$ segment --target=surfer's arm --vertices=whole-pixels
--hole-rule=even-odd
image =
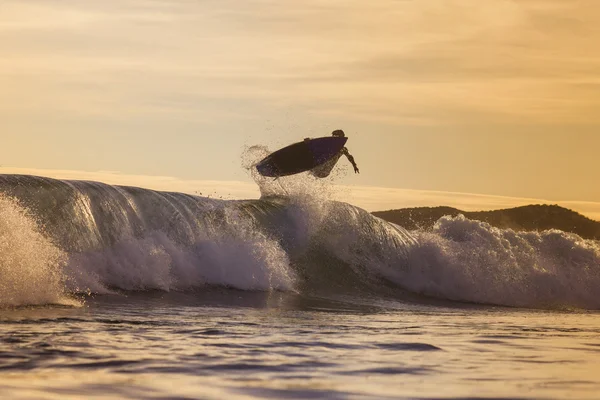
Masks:
[[[349,153],[346,147],[345,146],[342,150],[342,152],[347,158],[352,165],[355,173],[359,173],[359,169],[355,161],[353,156]]]

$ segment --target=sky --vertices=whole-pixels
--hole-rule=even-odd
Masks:
[[[356,176],[342,159],[335,183],[359,205],[371,210],[423,205],[450,205],[470,209],[486,209],[540,202],[563,204],[600,221],[600,194],[598,158],[600,143],[600,4],[594,0],[382,0],[378,1],[172,0],[1,0],[0,7],[0,173],[30,172],[42,175],[85,179],[188,192],[213,192],[232,197],[257,196],[258,190],[242,165],[246,148],[259,144],[272,150],[303,138],[327,135],[334,129],[344,129],[349,138],[348,145],[362,172]]]

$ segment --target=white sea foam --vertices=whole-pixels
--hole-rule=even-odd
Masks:
[[[483,222],[470,220],[462,216],[441,218],[431,231],[414,231],[409,233],[384,222],[377,223],[366,213],[354,207],[344,205],[331,210],[320,234],[321,244],[356,272],[384,278],[409,291],[441,299],[510,306],[540,308],[576,308],[600,309],[600,242],[583,239],[577,235],[556,230],[541,232],[518,232],[508,229],[499,229]]]
[[[600,244],[596,241],[583,239],[577,235],[555,230],[540,232],[518,232],[508,229],[499,229],[482,222],[470,220],[461,215],[455,218],[443,217],[437,222],[431,232],[415,232],[419,244],[411,248],[408,265],[390,277],[401,286],[412,291],[445,299],[501,305],[528,307],[562,307],[600,308],[600,299],[598,292],[600,285]]]
[[[0,196],[0,307],[45,304],[51,303],[76,304],[65,296],[64,277],[62,270],[62,266],[66,259],[66,255],[46,238],[32,216],[12,198]]]
[[[109,186],[98,183],[55,181],[43,177],[4,177],[4,191],[16,193],[18,200],[0,196],[0,305],[53,303],[64,299],[65,290],[103,293],[112,290],[184,290],[209,285],[218,285],[247,290],[299,290],[319,281],[319,288],[329,288],[327,282],[340,274],[349,282],[364,282],[375,294],[383,278],[403,289],[443,299],[523,307],[563,307],[600,308],[600,252],[599,243],[559,231],[522,233],[494,228],[487,224],[460,217],[440,219],[431,231],[407,232],[348,204],[330,201],[329,190],[320,190],[310,183],[282,187],[289,193],[255,201],[242,202],[212,200],[188,195]],[[38,227],[36,220],[43,221],[44,229]],[[342,286],[351,291],[352,285]]]
[[[69,264],[70,288],[76,291],[88,291],[103,293],[115,288],[126,290],[145,290],[149,289],[172,290],[182,290],[200,287],[207,284],[227,286],[245,290],[293,290],[296,277],[290,266],[288,256],[275,240],[270,239],[252,226],[247,219],[238,218],[233,211],[226,211],[226,220],[214,226],[193,244],[184,246],[177,243],[161,231],[150,232],[142,238],[124,238],[108,249],[72,254]]]

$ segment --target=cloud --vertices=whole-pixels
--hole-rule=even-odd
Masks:
[[[600,60],[593,53],[600,36],[595,26],[600,7],[590,0],[575,3],[553,0],[497,0],[481,2],[477,0],[381,1],[374,3],[359,1],[336,2],[317,0],[302,2],[279,2],[271,0],[186,2],[109,0],[104,2],[57,1],[7,2],[3,6],[4,20],[0,24],[0,42],[6,42],[0,71],[12,77],[2,84],[7,105],[28,111],[46,112],[89,113],[110,116],[121,110],[134,116],[153,115],[162,111],[178,119],[177,104],[164,103],[169,96],[188,96],[192,107],[201,108],[217,96],[246,99],[273,104],[291,102],[348,118],[401,124],[446,123],[468,120],[501,123],[528,118],[528,123],[587,123],[598,120],[594,111],[600,104],[592,86],[599,83]],[[390,111],[401,109],[417,118]],[[27,102],[34,92],[38,100]],[[9,101],[15,96],[23,101]]]
[[[369,167],[355,181],[371,184],[530,196],[539,198],[600,200],[595,163],[599,113],[600,58],[595,55],[600,36],[597,26],[600,8],[596,0],[381,0],[376,2],[313,0],[298,2],[267,0],[214,0],[192,1],[144,0],[3,0],[0,24],[0,114],[4,138],[0,154],[2,164],[96,170],[106,168],[179,176],[234,179],[241,175],[236,160],[242,140],[252,140],[252,144],[277,144],[342,127],[352,135],[352,149],[361,164]],[[132,180],[100,175],[96,180],[137,181],[133,174]],[[188,182],[171,182],[173,188],[187,191]],[[140,180],[145,187],[157,182]],[[198,187],[213,181],[196,181]]]

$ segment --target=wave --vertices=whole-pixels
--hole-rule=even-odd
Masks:
[[[349,204],[324,199],[314,192],[287,191],[285,197],[272,188],[260,200],[219,200],[179,193],[163,192],[91,182],[57,180],[32,176],[0,175],[0,273],[3,292],[12,295],[0,295],[1,305],[40,304],[56,302],[72,293],[85,292],[104,293],[133,290],[201,290],[206,286],[223,286],[246,290],[279,290],[322,295],[333,292],[390,296],[408,292],[446,300],[525,307],[561,307],[600,308],[600,301],[595,294],[600,284],[600,248],[598,243],[559,231],[518,233],[461,217],[442,217],[430,231],[408,231]]]
[[[551,308],[567,308],[572,307],[596,309],[600,308],[600,300],[596,294],[600,285],[600,243],[592,240],[585,240],[577,235],[556,230],[549,230],[541,232],[517,232],[510,229],[500,229],[483,222],[470,220],[460,215],[456,217],[443,217],[438,220],[431,231],[415,233],[419,244],[411,252],[408,271],[397,279],[407,289],[432,296],[461,301],[522,307]]]

